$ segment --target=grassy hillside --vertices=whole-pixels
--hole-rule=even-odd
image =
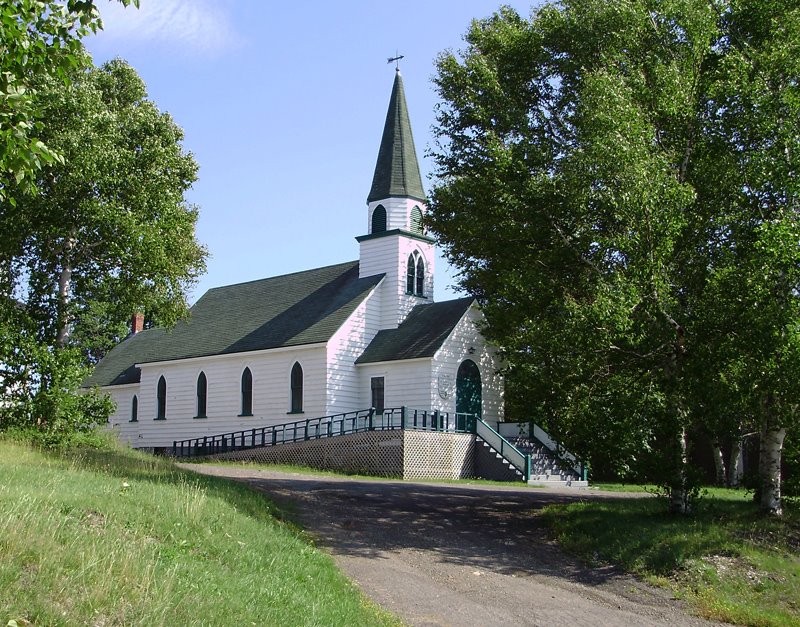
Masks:
[[[654,498],[628,498],[617,501],[591,501],[547,507],[542,514],[553,527],[561,544],[590,563],[608,562],[620,565],[626,570],[670,587],[679,595],[690,601],[697,612],[708,618],[744,625],[771,627],[800,625],[800,514],[795,503],[787,503],[784,519],[765,518],[759,515],[750,495],[743,491],[710,488],[692,516],[668,516],[664,502]]]
[[[263,498],[244,487],[210,477],[196,476],[177,469],[171,462],[122,449],[58,457],[44,455],[22,445],[0,440],[0,625],[15,620],[18,624],[165,625],[217,624],[298,625],[368,625],[397,624],[396,620],[370,604],[338,571],[329,557],[316,550],[302,533],[280,520],[278,511]]]

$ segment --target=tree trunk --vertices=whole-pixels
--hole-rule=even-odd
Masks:
[[[727,483],[727,475],[724,458],[720,443],[719,438],[715,437],[712,442],[713,455],[716,472],[716,486],[725,486]]]
[[[737,488],[741,486],[743,474],[742,440],[738,439],[734,439],[732,443],[728,471],[728,487]]]
[[[56,341],[56,346],[60,348],[65,346],[69,337],[71,320],[69,315],[70,293],[70,288],[73,270],[71,257],[71,253],[77,241],[71,237],[65,242],[62,266],[58,282],[58,294],[57,317],[58,327]]]
[[[759,465],[759,508],[762,513],[778,516],[782,516],[781,485],[781,465],[782,447],[787,429],[778,426],[772,413],[775,409],[767,405],[765,416],[761,423],[760,436]]]
[[[678,453],[676,457],[675,479],[670,487],[670,502],[669,509],[670,513],[688,514],[690,510],[687,469],[688,459],[687,449],[688,451],[686,429],[682,427],[678,436],[677,447]]]

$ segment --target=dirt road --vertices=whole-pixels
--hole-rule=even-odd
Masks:
[[[187,465],[191,470],[245,481],[277,502],[289,506],[300,523],[317,537],[319,544],[330,551],[340,568],[374,601],[413,625],[486,626],[530,625],[579,627],[583,626],[708,625],[713,624],[687,614],[685,608],[666,591],[650,587],[608,568],[587,568],[564,554],[551,540],[534,512],[548,503],[613,496],[585,490],[547,489],[358,480],[228,467]]]

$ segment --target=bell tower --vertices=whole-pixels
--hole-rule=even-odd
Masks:
[[[427,207],[404,92],[402,77],[397,68],[391,95],[371,188],[367,200],[367,234],[356,238],[360,245],[360,277],[386,274],[381,287],[381,329],[397,328],[414,306],[433,302],[434,256],[434,240],[425,234],[422,223]]]

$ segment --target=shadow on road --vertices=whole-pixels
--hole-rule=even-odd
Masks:
[[[408,483],[298,477],[252,476],[242,478],[280,503],[290,505],[300,523],[318,536],[319,540],[336,554],[382,559],[389,552],[407,549],[425,550],[434,559],[508,575],[527,575],[538,574],[565,578],[588,585],[598,585],[618,575],[612,568],[587,569],[562,553],[551,539],[547,529],[536,515],[537,510],[548,504],[585,500],[587,494],[578,492],[571,494],[526,488],[493,490],[485,486],[449,486]]]

